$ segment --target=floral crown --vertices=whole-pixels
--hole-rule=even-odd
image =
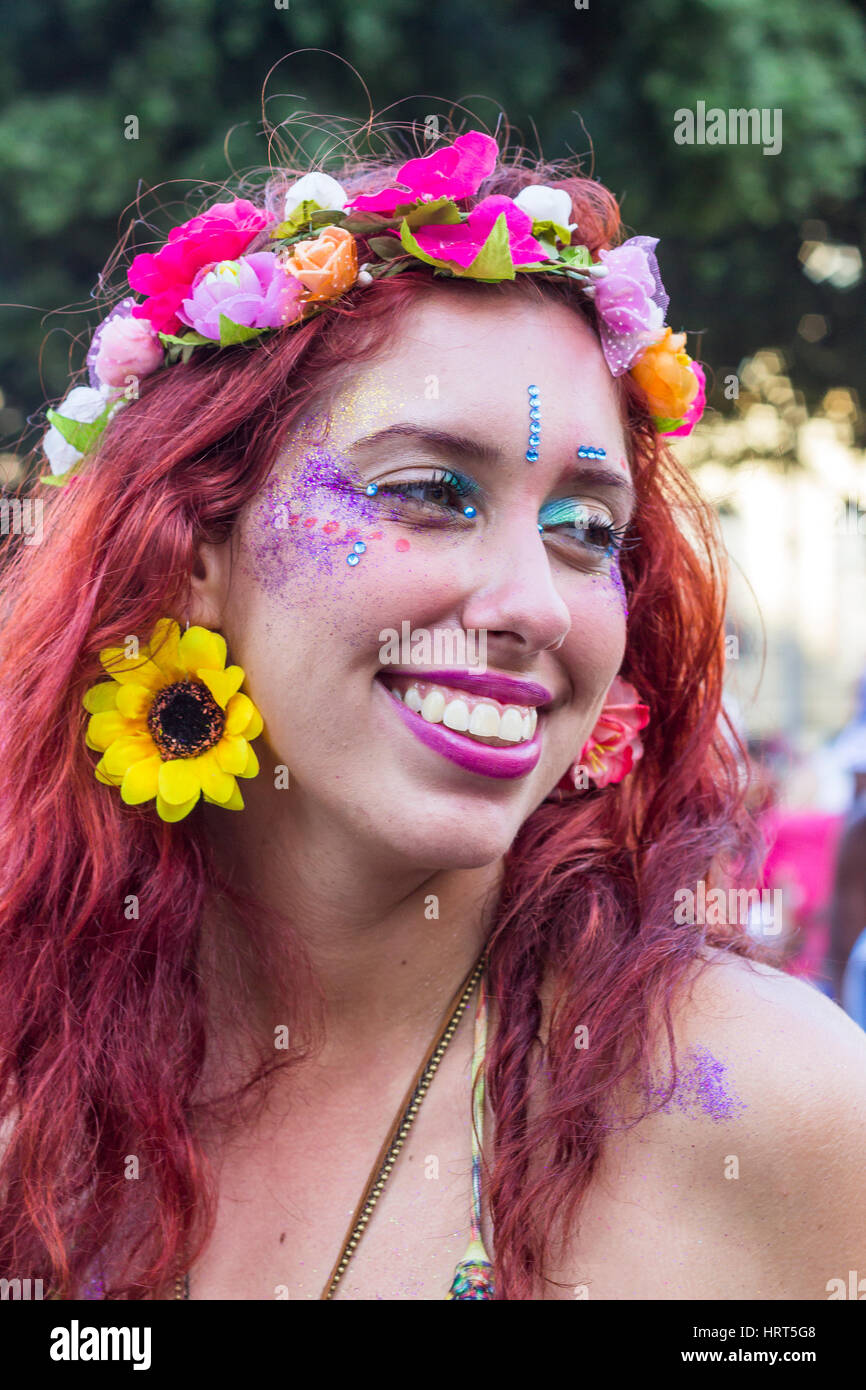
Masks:
[[[424,262],[437,274],[488,282],[513,280],[518,272],[552,274],[576,280],[594,304],[602,351],[614,378],[629,370],[644,392],[659,433],[688,435],[701,415],[705,401],[704,370],[685,353],[685,333],[675,334],[663,323],[670,299],[662,286],[652,237],[635,236],[593,260],[586,245],[574,244],[569,193],[544,185],[528,185],[514,198],[496,195],[469,202],[495,166],[499,151],[495,139],[473,130],[430,155],[409,160],[397,172],[398,185],[350,199],[334,177],[314,171],[293,182],[285,193],[282,221],[244,199],[220,203],[170,231],[167,242],[155,253],[136,254],[128,271],[129,286],[145,299],[124,298],[96,328],[87,356],[90,385],[72,388],[58,410],[47,409],[50,426],[41,443],[52,470],[40,480],[59,486],[76,475],[82,457],[94,448],[111,416],[137,397],[140,380],[202,348],[233,346],[303,322],[352,289]],[[359,265],[357,237],[363,237],[374,259]]]

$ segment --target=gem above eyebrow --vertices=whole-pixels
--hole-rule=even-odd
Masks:
[[[538,448],[540,436],[540,423],[539,390],[537,386],[533,384],[528,386],[530,424],[527,451],[525,456],[527,461],[534,462],[539,459]]]
[[[600,459],[606,457],[606,450],[602,447],[582,445],[578,447],[578,458],[589,458]]]

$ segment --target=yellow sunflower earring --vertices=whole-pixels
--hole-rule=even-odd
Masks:
[[[86,746],[103,754],[93,771],[100,782],[119,787],[122,800],[134,805],[156,798],[157,813],[166,822],[185,818],[203,794],[204,800],[235,811],[245,807],[236,778],[256,776],[260,765],[250,742],[262,732],[263,720],[252,700],[239,689],[245,677],[240,665],[226,666],[226,643],[223,635],[200,626],[188,626],[182,635],[177,620],[159,618],[149,641],[131,656],[123,646],[102,649],[98,657],[111,679],[89,687],[81,701],[90,715],[85,736]]]

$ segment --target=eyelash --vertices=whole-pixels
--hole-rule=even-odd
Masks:
[[[425,495],[433,488],[450,490],[456,500],[450,508],[457,523],[464,520],[462,510],[467,498],[481,495],[483,489],[470,478],[444,468],[429,478],[393,483],[379,483],[377,495],[406,498],[407,496],[441,514],[447,505],[441,501],[430,500],[428,496],[418,496],[413,489]],[[579,531],[602,531],[605,538],[603,544],[595,544],[590,541],[581,541],[588,548],[609,556],[622,547],[628,529],[627,525],[617,527],[605,517],[590,514]],[[573,504],[565,501],[548,504],[553,508],[567,508],[570,513],[580,510],[587,510],[584,504]],[[561,521],[547,524],[565,525],[568,519],[563,515]]]

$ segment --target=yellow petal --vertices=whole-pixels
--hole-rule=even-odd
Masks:
[[[201,789],[201,780],[195,759],[173,759],[162,763],[159,772],[159,792],[163,800],[173,805],[180,805],[191,798],[197,799]]]
[[[199,799],[198,794],[183,803],[175,804],[168,802],[157,792],[156,801],[156,809],[161,819],[170,822],[175,822],[184,818],[193,808]]]
[[[207,799],[222,804],[230,798],[236,786],[234,777],[222,770],[216,758],[214,748],[210,750],[200,756],[197,760],[202,790]]]
[[[102,712],[116,707],[116,697],[120,687],[117,682],[110,680],[90,687],[85,693],[82,699],[82,703],[85,709],[92,713]]]
[[[158,790],[158,781],[161,758],[156,753],[155,755],[133,763],[126,770],[121,787],[121,797],[128,804],[138,804],[155,796]]]
[[[249,725],[245,731],[245,737],[249,740],[255,739],[262,733],[263,727],[263,721],[262,716],[258,708],[254,706],[254,711]]]
[[[129,721],[116,710],[107,710],[93,714],[88,722],[86,734],[86,740],[90,748],[105,750],[111,742],[120,737],[132,734],[138,731],[136,725]]]
[[[251,745],[248,744],[248,755],[247,762],[243,770],[239,775],[248,778],[253,777],[259,773],[259,761]]]
[[[144,720],[154,697],[154,693],[147,686],[133,683],[126,683],[122,685],[116,685],[117,692],[116,707],[125,717],[135,720]]]
[[[225,666],[226,652],[225,638],[220,634],[196,625],[187,629],[180,639],[178,650],[179,658],[187,671],[193,673],[203,666],[209,670],[220,670]]]
[[[235,781],[233,795],[226,801],[221,803],[215,802],[213,798],[206,796],[204,799],[214,804],[218,804],[222,805],[223,809],[238,810],[244,809],[244,802],[239,787]]]
[[[95,776],[99,781],[108,785],[119,785],[119,779],[108,774],[104,765],[104,757],[95,765],[94,770]]]
[[[123,647],[109,647],[100,651],[99,658],[105,670],[116,681],[122,683],[133,683],[146,686],[155,693],[159,689],[167,683],[164,675],[157,665],[148,659],[145,652],[140,651],[136,658],[127,658]]]
[[[230,736],[244,735],[248,740],[258,737],[264,728],[261,714],[250,698],[242,691],[231,697],[226,707],[226,722],[225,733]]]
[[[249,746],[246,739],[242,737],[228,737],[224,735],[216,746],[216,757],[221,768],[226,772],[238,775],[247,764]]]
[[[224,670],[215,670],[202,667],[197,670],[196,674],[207,686],[221,707],[225,708],[229,699],[237,692],[244,679],[244,673],[242,668],[236,665],[232,665]]]
[[[120,737],[113,741],[106,751],[102,760],[106,769],[110,774],[123,777],[129,765],[157,754],[157,750],[148,733]]]
[[[181,679],[185,673],[185,669],[180,659],[178,650],[180,634],[179,623],[173,618],[161,618],[157,622],[147,645],[147,654],[170,681]]]

